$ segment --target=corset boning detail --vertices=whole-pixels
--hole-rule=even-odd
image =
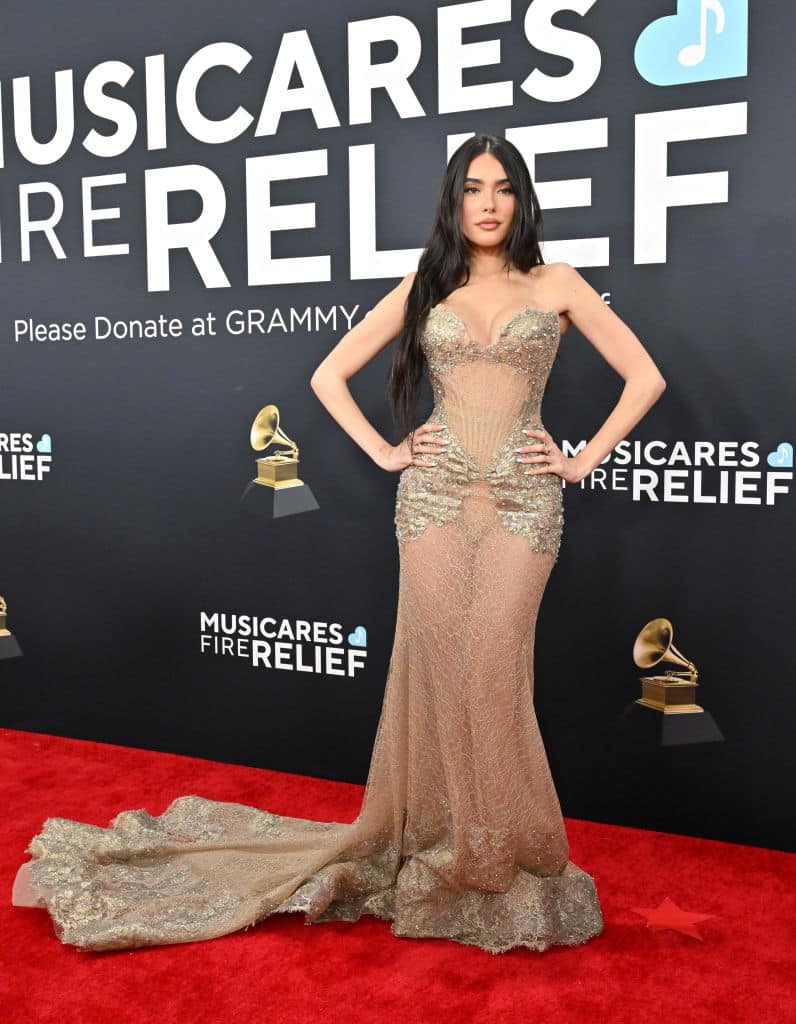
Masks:
[[[478,521],[480,529],[489,529],[497,522],[510,532],[524,536],[536,552],[557,556],[563,527],[562,480],[554,473],[528,472],[541,463],[519,463],[518,457],[530,458],[539,452],[517,453],[514,449],[540,442],[523,430],[542,430],[541,403],[560,338],[558,313],[530,308],[511,318],[495,343],[483,347],[464,337],[461,322],[439,306],[428,319],[422,340],[435,401],[426,423],[446,426],[441,436],[449,440],[441,452],[427,455],[434,465],[411,464],[402,471],[396,495],[396,534],[401,544],[420,539],[432,522],[441,528],[458,520],[467,531]],[[425,438],[433,444],[438,435],[431,433]]]
[[[448,429],[441,435],[450,439],[448,448],[460,448],[469,478],[487,478],[495,471],[509,447],[515,461],[517,455],[513,449],[524,444],[532,443],[533,439],[523,433],[523,429],[543,429],[540,414],[540,402],[537,396],[528,394],[527,382],[515,376],[512,387],[503,382],[501,387],[484,388],[480,377],[478,391],[473,394],[466,386],[451,384],[437,393],[435,404],[427,422],[444,422]],[[519,465],[514,461],[513,468]]]

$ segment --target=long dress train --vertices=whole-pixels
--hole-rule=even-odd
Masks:
[[[100,950],[206,940],[249,926],[274,913],[303,911],[307,922],[356,921],[363,913],[390,920],[394,936],[447,938],[498,953],[519,945],[542,951],[553,944],[577,945],[602,932],[603,918],[593,878],[569,861],[568,840],[534,709],[534,639],[538,609],[559,549],[563,526],[562,483],[556,474],[525,475],[513,449],[531,441],[521,430],[541,427],[540,404],[561,336],[558,313],[527,306],[516,312],[489,345],[472,340],[462,319],[444,303],[430,311],[421,339],[436,400],[428,422],[446,424],[449,443],[433,467],[410,465],[401,474],[396,494],[395,521],[400,567],[396,628],[384,698],[360,813],[352,823],[312,821],[194,795],[177,798],[157,817],[143,809],[123,811],[105,828],[61,818],[48,818],[27,849],[33,858],[18,868],[12,903],[47,908],[59,940],[83,949]]]

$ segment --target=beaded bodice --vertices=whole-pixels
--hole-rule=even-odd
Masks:
[[[477,492],[487,493],[507,528],[528,537],[536,551],[558,552],[562,525],[561,480],[554,474],[523,474],[533,463],[518,464],[515,448],[533,443],[534,439],[523,433],[523,429],[543,429],[541,403],[560,340],[559,313],[527,305],[516,311],[500,328],[496,339],[483,343],[472,338],[462,318],[442,302],[430,309],[421,337],[435,403],[427,422],[444,424],[447,441],[444,452],[430,456],[436,466],[411,465],[403,471],[397,494],[396,530],[399,542],[421,536],[430,521],[440,524],[450,521],[460,513],[462,499]]]
[[[531,390],[540,403],[560,338],[560,325],[558,312],[527,305],[516,311],[500,328],[496,339],[485,344],[470,338],[465,322],[449,307],[440,303],[432,307],[428,315],[421,340],[428,364],[431,383],[438,400],[444,393],[444,378],[454,366],[480,359],[499,365],[508,365],[526,375]]]
[[[560,339],[559,315],[555,311],[526,306],[516,311],[500,328],[496,339],[485,344],[472,339],[463,320],[449,307],[438,304],[431,309],[421,338],[435,399],[431,419],[444,417],[449,429],[461,442],[468,455],[471,471],[479,476],[487,469],[489,457],[497,454],[500,441],[512,440],[517,430],[540,427],[541,402]]]

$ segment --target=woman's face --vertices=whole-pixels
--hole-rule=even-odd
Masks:
[[[471,161],[463,184],[462,215],[462,228],[465,235],[471,242],[482,247],[501,246],[508,234],[515,211],[515,195],[501,163],[491,153],[481,153]]]

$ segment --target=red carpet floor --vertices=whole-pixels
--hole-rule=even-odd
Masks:
[[[363,796],[360,786],[42,734],[0,729],[2,806],[7,810],[0,851],[2,870],[0,998],[2,1024],[40,1022],[155,1022],[159,1024],[211,1022],[356,1024],[360,1022],[522,1024],[688,1022],[778,1024],[796,1020],[794,942],[796,857],[788,853],[567,819],[572,859],[594,876],[604,910],[605,932],[581,947],[556,947],[543,953],[520,949],[497,955],[446,940],[394,938],[387,922],[366,915],[357,922],[306,923],[303,914],[276,915],[245,931],[206,942],[100,953],[85,952],[59,943],[46,910],[10,906],[12,880],[30,840],[47,816],[68,817],[104,826],[121,810],[143,808],[159,815],[175,796],[190,794],[245,803],[281,813],[324,820],[352,821]],[[668,897],[685,912],[709,916],[695,925],[699,938],[672,929],[654,929],[634,908],[658,907]]]

